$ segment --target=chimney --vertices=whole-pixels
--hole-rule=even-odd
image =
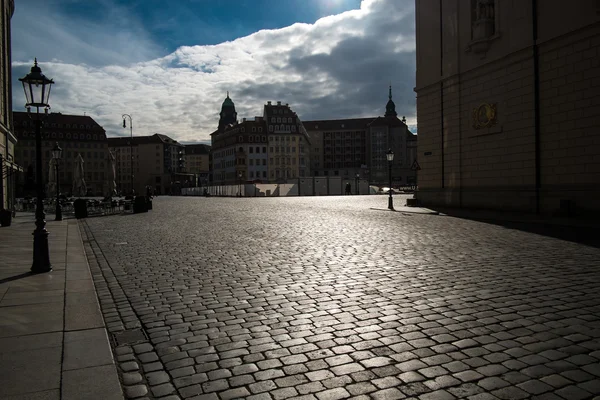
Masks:
[[[281,105],[281,101],[277,101],[277,105],[280,106]]]
[[[246,118],[244,116],[243,121],[244,122],[246,122]]]
[[[270,105],[271,105],[271,101],[268,101],[267,104]]]

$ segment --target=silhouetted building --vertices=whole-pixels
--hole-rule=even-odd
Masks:
[[[276,105],[269,101],[264,106],[263,113],[263,117],[268,129],[268,176],[270,182],[284,182],[288,179],[310,176],[310,140],[301,120],[288,104],[283,104],[278,100]]]
[[[108,145],[105,131],[91,116],[72,115],[57,113],[50,113],[44,122],[42,142],[42,164],[44,183],[48,184],[49,170],[49,164],[52,156],[51,151],[57,142],[63,150],[62,160],[59,166],[59,183],[61,193],[72,194],[73,175],[76,158],[80,153],[84,161],[84,177],[89,195],[104,196],[108,190]],[[35,166],[36,162],[35,139],[35,125],[26,112],[18,112],[13,112],[14,130],[18,140],[15,150],[16,162],[24,167],[25,172],[18,175],[17,196],[35,195]]]
[[[223,101],[221,109],[219,122],[218,127],[218,131],[223,131],[224,127],[228,125],[237,123],[237,113],[235,109],[235,105],[229,96],[229,92],[227,92],[227,98]]]
[[[415,183],[416,173],[411,167],[416,158],[416,150],[417,136],[411,133],[406,125],[405,120],[398,120],[390,86],[389,96],[384,117],[376,117],[352,119],[305,121],[304,125],[311,139],[311,170],[314,176],[340,176],[346,180],[353,181],[357,174],[362,179],[367,179],[372,184],[387,186],[389,182],[389,167],[386,154],[390,147],[396,155],[392,164],[392,181],[394,186],[406,185]]]
[[[210,158],[211,146],[206,144],[187,144],[185,147],[185,153],[184,155],[186,172],[195,176],[195,185],[202,186],[206,185],[209,181],[210,165]]]
[[[133,185],[136,193],[145,193],[148,186],[152,188],[155,194],[165,194],[176,193],[180,187],[192,186],[193,175],[187,173],[185,166],[185,146],[165,135],[159,134],[154,134],[150,136],[134,136],[132,141],[131,137],[112,137],[108,138],[109,147],[116,157],[117,190],[124,193],[131,193],[132,170],[131,161],[133,156]]]
[[[416,84],[419,145],[418,197],[424,205],[441,205],[552,213],[557,212],[600,211],[600,139],[599,130],[600,70],[598,50],[600,46],[600,3],[590,0],[570,2],[555,0],[513,2],[496,0],[416,0],[416,45],[417,65]]]
[[[12,91],[11,68],[11,21],[14,11],[14,0],[0,0],[0,11],[3,15],[0,19],[0,126],[0,209],[12,209],[14,203],[15,193],[15,184],[18,172],[22,169],[16,161],[14,152],[17,139],[13,133],[12,112]]]
[[[225,125],[211,134],[212,150],[213,183],[218,184],[234,184],[242,182],[266,182],[276,183],[309,175],[309,146],[308,135],[296,113],[292,111],[288,104],[283,105],[280,101],[273,105],[270,101],[263,107],[263,116],[258,116],[251,120],[243,119],[241,123],[236,122]],[[224,103],[231,102],[228,96]]]
[[[242,123],[227,125],[222,132],[217,131],[212,134],[212,155],[213,159],[212,166],[213,181],[217,184],[233,184],[258,180],[267,181],[267,129],[263,117],[255,117],[254,121],[243,118]]]

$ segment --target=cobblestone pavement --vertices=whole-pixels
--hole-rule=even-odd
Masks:
[[[115,335],[115,354],[121,366],[125,393],[129,398],[202,399],[420,399],[594,399],[600,392],[600,249],[501,226],[443,216],[386,212],[386,196],[342,197],[270,198],[248,199],[226,198],[158,197],[153,210],[146,214],[89,219],[82,223],[87,236],[86,248],[108,329]],[[405,203],[398,195],[395,204]]]

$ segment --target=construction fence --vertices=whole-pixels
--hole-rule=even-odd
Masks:
[[[350,183],[350,191],[352,195],[371,195],[368,180],[358,180],[358,188],[356,179],[350,180],[346,180],[340,177],[326,177],[299,178],[292,180],[288,179],[288,183],[272,184],[263,184],[244,183],[237,185],[214,185],[202,187],[186,188],[181,188],[181,194],[185,196],[202,196],[206,193],[212,196],[270,197],[289,196],[311,196],[344,195],[346,192],[346,184]]]

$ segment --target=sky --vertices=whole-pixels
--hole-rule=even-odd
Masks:
[[[24,110],[25,99],[18,78],[27,74],[36,56],[45,76],[54,79],[50,101],[52,112],[90,116],[103,126],[109,136],[129,135],[129,130],[122,127],[122,114],[132,115],[134,136],[162,133],[182,142],[210,142],[210,135],[217,127],[221,105],[228,91],[235,104],[239,120],[262,115],[266,101],[288,103],[302,120],[357,118],[384,115],[390,83],[399,117],[405,116],[412,131],[416,133],[414,0],[49,0],[21,0],[16,3],[15,13],[12,19],[13,110]]]

